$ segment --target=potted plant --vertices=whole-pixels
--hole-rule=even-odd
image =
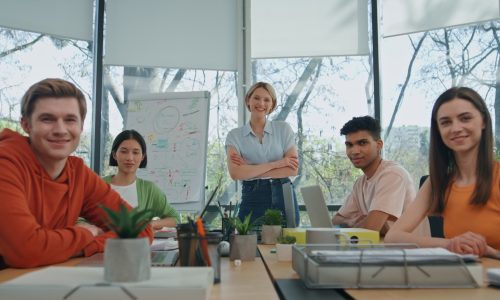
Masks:
[[[282,228],[283,218],[281,210],[277,209],[267,209],[264,214],[263,219],[263,223],[261,233],[261,240],[263,244],[275,244],[278,238],[281,234]]]
[[[276,250],[278,261],[291,261],[292,257],[292,246],[296,241],[296,237],[294,236],[289,235],[279,236],[276,245]]]
[[[230,260],[239,259],[243,261],[252,261],[256,258],[257,244],[257,235],[254,233],[252,231],[254,224],[250,222],[251,218],[251,213],[245,217],[243,221],[242,221],[237,217],[232,218],[231,221],[237,233],[231,236],[230,243]]]
[[[118,211],[102,206],[108,217],[107,227],[117,234],[117,238],[111,238],[106,240],[104,254],[104,280],[110,282],[130,282],[146,280],[150,278],[151,270],[151,252],[148,237],[138,238],[139,234],[144,230],[151,220],[153,215],[151,210],[140,210],[136,208],[129,210],[122,202]]]

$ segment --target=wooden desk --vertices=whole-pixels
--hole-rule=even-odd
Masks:
[[[211,300],[222,299],[254,300],[265,299],[279,299],[272,282],[267,275],[267,272],[261,259],[258,257],[252,262],[242,262],[241,266],[237,267],[227,258],[223,258],[221,262],[221,283],[213,286],[210,297]],[[22,275],[29,272],[40,269],[41,268],[23,269],[11,269],[0,270],[0,283]],[[56,266],[74,266],[78,264],[82,258],[75,258]]]
[[[480,288],[465,289],[457,289],[453,288],[447,289],[346,289],[347,294],[356,299],[371,299],[375,300],[380,299],[424,299],[428,300],[437,299],[452,299],[456,300],[465,299],[500,299],[500,289],[490,288],[484,285]],[[278,262],[275,254],[270,251],[275,247],[272,245],[258,245],[259,251],[273,281],[279,279],[296,279],[300,278],[296,272],[291,268],[291,262]],[[500,260],[484,258],[481,259],[485,272],[484,278],[486,279],[486,268],[500,268]]]
[[[268,276],[263,262],[260,257],[256,257],[254,262],[248,261],[242,262],[241,266],[237,267],[227,258],[223,258],[221,264],[221,283],[213,286],[210,298],[211,300],[220,299],[256,300],[279,299],[279,298],[271,280]]]

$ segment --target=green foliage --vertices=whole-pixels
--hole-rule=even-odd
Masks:
[[[24,132],[21,127],[20,124],[20,122],[11,120],[7,118],[4,118],[0,117],[0,130],[4,128],[8,128],[19,133],[24,134]]]
[[[342,204],[345,198],[351,191],[355,180],[362,174],[361,170],[354,168],[345,153],[345,146],[339,142],[331,141],[333,140],[312,136],[306,136],[303,141],[302,156],[303,166],[301,179],[300,183],[293,182],[298,190],[301,186],[316,184],[320,185],[326,197],[328,204]],[[297,196],[301,197],[300,192]]]
[[[267,209],[264,214],[263,219],[263,224],[266,225],[282,225],[283,221],[283,218],[281,210],[277,209]]]
[[[242,221],[237,217],[230,218],[232,225],[240,235],[249,235],[252,230],[254,226],[253,222],[250,222],[252,213],[251,213],[246,216],[245,217],[243,221]]]
[[[403,126],[401,127],[393,128],[389,137],[384,142],[384,158],[395,161],[401,164],[411,175],[415,186],[418,190],[418,185],[421,175],[429,174],[428,165],[429,133],[429,129],[416,126]]]
[[[289,235],[285,235],[277,238],[277,242],[280,244],[294,244],[296,241],[296,237],[294,236]]]
[[[207,174],[207,180],[206,185],[211,186],[221,185],[225,187],[232,183],[232,179],[227,177],[227,162],[226,158],[224,142],[217,140],[208,143],[207,152],[207,166],[206,170]],[[220,188],[219,192],[221,192],[225,189]]]
[[[141,232],[145,229],[153,217],[153,212],[150,210],[141,210],[137,207],[129,211],[127,207],[122,203],[120,203],[120,209],[116,211],[102,205],[100,206],[106,213],[108,217],[108,223],[106,224],[108,228],[117,234],[119,238],[137,238]]]

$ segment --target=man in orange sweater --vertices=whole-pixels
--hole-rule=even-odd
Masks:
[[[103,205],[117,210],[120,203],[125,203],[118,194],[96,174],[84,164],[82,159],[70,155],[78,146],[86,113],[86,102],[83,93],[71,83],[60,79],[45,79],[31,86],[22,98],[21,107],[21,126],[30,137],[25,137],[8,129],[1,130],[0,136],[0,265],[2,261],[8,266],[24,268],[59,263],[76,256],[88,256],[104,250],[105,239],[116,236],[104,226],[105,212],[98,206]],[[74,224],[80,215],[93,224]],[[149,226],[142,234],[152,240],[152,231]]]

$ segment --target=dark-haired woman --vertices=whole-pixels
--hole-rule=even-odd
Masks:
[[[429,159],[429,178],[423,185],[413,203],[391,228],[385,238],[385,242],[411,242],[423,247],[442,247],[461,254],[467,253],[497,257],[500,249],[500,192],[500,163],[495,160],[493,149],[492,121],[485,102],[476,91],[465,87],[454,87],[441,94],[435,102],[432,113]],[[415,226],[429,214],[443,215],[445,238],[430,238],[418,237],[410,233]]]
[[[107,182],[133,207],[138,207],[142,209],[150,209],[154,211],[156,217],[152,222],[153,229],[158,230],[164,227],[175,227],[179,219],[179,214],[169,204],[164,193],[153,182],[136,177],[136,172],[138,168],[145,168],[147,165],[147,159],[146,144],[142,136],[136,130],[125,130],[116,137],[113,143],[109,161],[109,166],[117,166],[118,172],[114,175],[107,176],[102,178]]]

